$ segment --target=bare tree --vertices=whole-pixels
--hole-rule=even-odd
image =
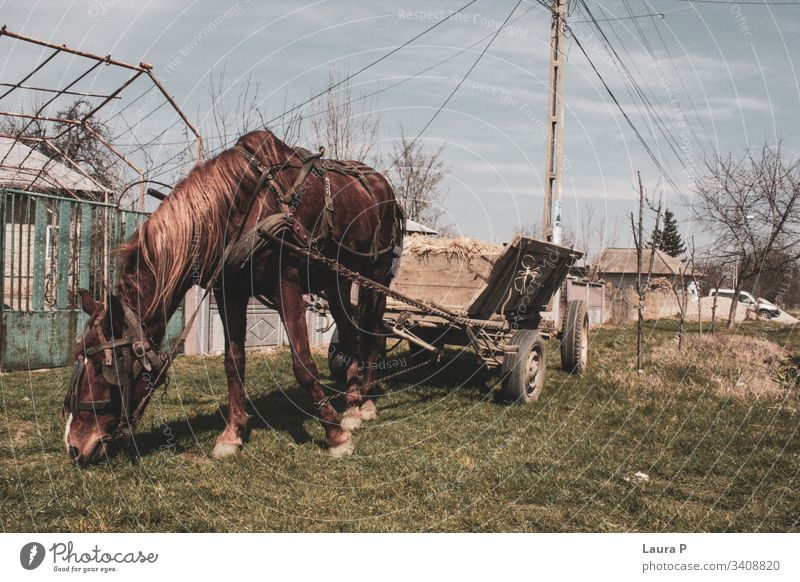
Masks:
[[[643,372],[643,344],[644,310],[645,300],[647,292],[650,288],[656,250],[650,249],[649,263],[645,279],[643,269],[643,257],[646,246],[644,224],[644,215],[645,203],[655,214],[655,223],[654,232],[659,230],[662,208],[661,196],[657,208],[645,193],[640,173],[637,171],[637,176],[639,192],[638,209],[638,224],[635,220],[634,213],[630,213],[630,221],[637,257],[637,291],[638,295],[637,314],[637,372]]]
[[[512,234],[514,236],[521,236],[536,239],[540,237],[542,232],[541,223],[537,221],[525,224],[521,224],[514,227]]]
[[[221,148],[230,144],[241,136],[251,131],[267,127],[288,144],[296,144],[300,139],[303,118],[299,110],[295,110],[284,98],[283,114],[273,124],[268,125],[260,83],[254,80],[250,74],[236,84],[231,84],[224,68],[216,74],[212,72],[209,78],[208,94],[211,104],[211,114],[210,127],[205,128],[204,133]]]
[[[584,255],[586,263],[594,265],[597,261],[604,248],[614,245],[618,239],[619,233],[619,221],[617,216],[609,223],[607,216],[597,217],[596,208],[587,201],[580,215],[580,235],[575,237],[577,247]]]
[[[784,158],[780,143],[773,148],[766,144],[758,151],[749,150],[740,158],[716,156],[705,164],[705,176],[696,183],[694,207],[696,218],[706,228],[717,233],[712,253],[721,260],[736,266],[735,290],[729,313],[728,328],[733,329],[739,294],[744,283],[758,277],[766,271],[783,268],[800,259],[800,158]]]
[[[537,221],[533,221],[529,223],[516,225],[512,231],[513,236],[521,236],[529,238],[543,240],[543,231],[541,222]],[[573,231],[567,224],[562,227],[561,240],[561,245],[576,248],[583,252],[578,242],[578,238]]]
[[[695,281],[695,252],[693,242],[689,251],[689,259],[679,267],[676,279],[672,281],[670,288],[675,296],[679,309],[679,318],[678,351],[682,351],[683,342],[686,334],[686,316],[688,307],[687,278],[687,274],[690,281]],[[698,309],[698,322],[700,322],[700,310]],[[656,249],[652,249],[653,254]],[[698,297],[698,307],[700,302]]]
[[[710,333],[714,334],[716,330],[716,317],[718,306],[719,289],[720,289],[725,279],[725,275],[723,274],[718,278],[716,283],[712,306],[712,312],[710,328]]]
[[[389,169],[390,180],[405,209],[408,218],[436,229],[442,230],[443,202],[447,192],[440,187],[449,170],[442,158],[443,146],[433,151],[425,149],[424,144],[409,137],[401,126],[399,140],[393,148],[392,158],[395,162]]]
[[[363,161],[370,159],[374,162],[379,125],[373,113],[373,102],[360,98],[354,98],[352,88],[347,78],[347,71],[340,73],[332,69],[329,73],[328,88],[324,96],[318,103],[316,108],[309,116],[311,127],[317,144],[325,147],[327,157]]]

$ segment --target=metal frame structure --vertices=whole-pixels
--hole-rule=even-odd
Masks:
[[[109,292],[114,275],[110,249],[129,238],[146,218],[144,203],[148,183],[159,177],[141,169],[137,152],[147,158],[146,144],[121,144],[118,139],[159,108],[169,105],[178,117],[167,130],[182,122],[191,134],[180,154],[192,161],[191,148],[200,161],[203,143],[199,133],[145,62],[136,65],[11,32],[4,25],[0,29],[0,42],[13,41],[18,70],[30,57],[30,65],[15,79],[3,79],[0,85],[0,117],[17,119],[12,131],[1,136],[9,150],[0,153],[0,168],[12,174],[8,184],[0,184],[0,321],[0,369],[28,369],[66,365],[68,354],[64,347],[75,341],[87,317],[80,309],[76,290],[85,287],[97,298]],[[62,137],[78,130],[93,138],[123,177],[118,185],[105,187],[75,155],[59,146]],[[149,91],[159,97],[152,111],[132,124],[121,113]],[[92,122],[114,119],[111,105],[127,103],[118,113],[128,129],[115,137],[100,134]],[[29,111],[4,106],[9,95],[29,97],[31,93],[45,97]],[[74,102],[76,97],[89,104],[76,117],[51,114],[67,102]],[[138,209],[120,207],[126,191],[139,185]],[[183,326],[182,309],[169,321],[168,336],[177,336]],[[130,96],[131,86],[139,79],[149,85],[139,97]],[[52,68],[64,65],[58,55],[68,55],[68,68],[53,75]],[[42,78],[64,78],[51,87]],[[103,85],[103,89],[81,89],[89,83]],[[23,189],[8,186],[20,180]],[[32,103],[33,99],[19,99],[15,101]]]
[[[37,65],[18,81],[0,83],[0,102],[15,91],[33,91],[52,95],[33,114],[17,111],[5,111],[0,105],[0,116],[28,120],[24,128],[15,135],[3,135],[17,142],[44,142],[51,148],[59,153],[68,166],[100,187],[99,191],[106,191],[74,160],[59,150],[53,143],[52,139],[31,136],[24,134],[34,122],[57,123],[67,126],[56,137],[60,137],[76,128],[81,127],[106,147],[112,154],[135,172],[139,176],[140,195],[139,200],[140,210],[144,210],[147,178],[144,171],[117,147],[93,130],[89,123],[103,108],[116,99],[140,77],[147,77],[173,109],[195,138],[197,162],[201,160],[203,142],[200,133],[183,112],[161,82],[154,74],[152,65],[142,62],[136,65],[120,61],[109,56],[103,56],[38,39],[10,31],[4,24],[0,29],[0,41],[4,36],[14,41],[51,49],[51,53],[39,61]],[[88,65],[80,75],[61,87],[48,87],[29,83],[34,76],[52,63],[57,56],[64,53],[88,60]],[[75,90],[76,85],[98,69],[101,65],[112,66],[133,72],[124,82],[107,93],[86,92]],[[90,103],[91,110],[80,119],[66,119],[44,115],[46,108],[60,96],[76,96],[99,101]],[[0,158],[0,168],[6,163],[10,150]],[[69,188],[63,187],[64,192],[76,198],[81,198]],[[40,174],[47,170],[47,164],[41,168]],[[103,202],[109,203],[107,194]],[[21,163],[25,163],[27,156]]]

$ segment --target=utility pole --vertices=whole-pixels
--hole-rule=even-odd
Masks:
[[[543,239],[560,245],[562,236],[561,215],[561,179],[563,155],[562,137],[563,133],[563,78],[564,50],[566,43],[566,24],[567,0],[552,0],[551,40],[549,86],[549,90],[545,184],[545,195],[543,213]],[[551,300],[549,318],[554,321],[556,327],[560,327],[561,291],[559,287]]]
[[[563,69],[564,57],[563,48],[566,43],[566,16],[567,0],[552,0],[552,6],[549,99],[548,112],[545,184],[545,197],[543,213],[543,236],[548,242],[561,243],[561,179],[563,155]]]

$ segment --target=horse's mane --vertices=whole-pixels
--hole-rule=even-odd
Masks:
[[[177,301],[177,293],[184,289],[187,278],[198,284],[208,283],[222,256],[230,219],[238,226],[239,215],[246,209],[235,207],[250,198],[257,178],[244,157],[229,149],[206,161],[195,166],[136,232],[132,238],[117,249],[122,273],[119,288],[135,294],[135,301],[141,305],[144,317],[152,317],[162,305],[166,309]],[[289,147],[268,131],[250,132],[241,138],[250,151],[257,152],[265,162],[273,163],[284,158]],[[154,275],[155,289],[146,288],[138,275],[142,262]],[[235,196],[240,189],[248,192],[243,196]]]

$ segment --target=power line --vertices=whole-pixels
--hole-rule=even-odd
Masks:
[[[647,13],[649,14],[635,15],[626,16],[620,17],[616,17],[600,19],[596,19],[596,22],[607,22],[627,20],[631,20],[647,18],[658,17],[661,19],[665,19],[666,13]],[[574,20],[570,22],[573,24],[586,23],[591,23],[591,20]]]
[[[615,60],[618,69],[626,83],[626,88],[634,101],[639,100],[643,104],[645,114],[652,120],[655,127],[664,137],[668,145],[680,163],[686,168],[679,152],[680,148],[675,137],[666,125],[660,114],[655,109],[652,103],[633,76],[599,24],[595,24],[595,29]],[[584,11],[594,20],[593,15],[585,2],[581,0]],[[650,131],[651,135],[655,140],[652,127]],[[659,167],[664,167],[660,162]]]
[[[355,72],[346,76],[323,91],[315,95],[268,121],[265,125],[268,126],[288,114],[301,108],[339,86],[386,59],[423,36],[449,20],[476,2],[478,0],[472,0],[440,21],[439,21],[377,59],[359,69]]]
[[[630,83],[634,85],[635,89],[644,103],[649,115],[654,121],[657,128],[666,139],[669,146],[683,167],[689,170],[681,157],[682,151],[678,138],[674,134],[665,118],[666,114],[664,109],[651,88],[645,83],[645,88],[651,97],[645,97],[644,91],[631,74],[629,69],[624,67],[630,79]],[[658,63],[658,58],[638,21],[634,21],[633,25],[638,32],[642,43],[653,62]],[[638,65],[612,23],[612,29],[623,50],[629,58],[637,74],[644,77]],[[629,15],[633,13],[627,0],[622,0]]]
[[[408,146],[403,153],[410,149],[435,120],[451,100],[472,72],[502,31],[509,23],[513,15],[523,0],[518,0],[502,24],[492,33],[483,37],[474,43],[452,55],[422,70],[391,85],[350,101],[348,103],[358,102],[380,93],[387,91],[457,57],[491,36],[490,40],[482,50],[456,86]],[[321,93],[298,105],[293,107],[266,123],[268,125],[310,102],[345,82],[370,66],[369,65],[336,83]],[[376,64],[394,52],[413,41],[413,39],[383,56],[372,63]],[[524,16],[534,8],[531,7],[516,18],[515,21]],[[169,172],[168,170],[154,175],[157,177]],[[161,167],[179,155],[179,154],[168,159]],[[346,104],[342,104],[328,109],[331,110]],[[472,2],[462,7],[459,11],[469,6]],[[217,149],[223,148],[225,144],[220,144]],[[416,38],[425,33],[421,33]],[[458,12],[454,12],[451,16]]]
[[[704,122],[697,108],[690,92],[687,87],[682,74],[676,64],[671,51],[668,47],[662,34],[660,25],[654,22],[654,28],[665,52],[679,81],[688,102],[701,129],[705,132],[708,132]],[[693,124],[687,123],[695,139],[701,147],[702,153],[706,153],[702,141],[698,135]],[[681,103],[676,99],[677,105],[682,109]]]
[[[572,38],[587,60],[608,94],[639,141],[644,149],[661,173],[670,183],[676,190],[681,190],[666,171],[629,116],[601,74],[578,38],[573,33]]]
[[[500,27],[495,32],[491,39],[486,45],[456,86],[424,126],[413,139],[409,145],[404,148],[403,152],[395,159],[391,165],[395,165],[400,158],[411,148],[434,121],[456,93],[480,61],[507,24],[523,0],[518,0]]]
[[[483,36],[473,43],[449,56],[439,61],[397,81],[387,86],[331,107],[305,115],[303,118],[307,119],[320,116],[325,114],[368,99],[375,96],[391,90],[407,82],[419,77],[432,70],[454,59],[475,47],[485,40],[495,35],[495,31]],[[539,5],[533,5],[508,22],[505,26],[516,22],[533,10]],[[212,149],[208,152],[212,154],[223,149],[228,143],[224,142]],[[179,145],[183,143],[192,143],[190,139],[185,142],[172,142],[164,145]],[[280,115],[276,119],[282,118],[288,111]],[[223,138],[216,138],[220,140]]]
[[[671,0],[674,1],[689,3],[735,5],[747,5],[770,6],[795,6],[800,7],[800,2],[778,1],[766,1],[762,2],[756,1],[722,0]]]

